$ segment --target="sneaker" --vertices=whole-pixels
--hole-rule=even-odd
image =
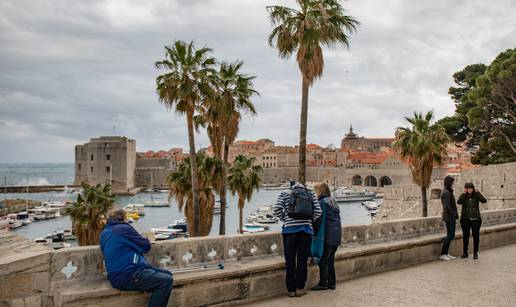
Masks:
[[[317,284],[317,285],[311,288],[312,291],[316,291],[327,290],[328,288],[329,287],[325,286]]]
[[[336,288],[336,286],[332,285],[334,286],[328,286],[328,289],[333,290],[337,289]]]
[[[297,291],[296,289],[295,296],[297,297],[301,297],[307,294],[307,291],[303,289],[298,289]]]
[[[453,256],[452,256],[449,254],[445,255],[452,260],[455,259],[457,258]]]
[[[474,258],[473,256],[474,259],[478,259],[478,254],[476,251],[474,254]]]
[[[441,255],[439,258],[440,260],[447,261],[452,260],[446,255]]]
[[[290,297],[296,297],[296,292],[289,292],[288,295]]]
[[[467,253],[463,253],[461,257],[462,258],[468,258],[468,254]]]

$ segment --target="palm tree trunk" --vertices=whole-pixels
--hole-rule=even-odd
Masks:
[[[238,202],[239,212],[239,233],[242,234],[243,232],[243,212],[244,202],[244,198],[240,197],[239,198]]]
[[[193,110],[187,112],[187,122],[189,141],[190,158],[191,166],[192,193],[193,201],[193,209],[194,223],[193,228],[194,232],[192,236],[200,236],[200,206],[198,184],[198,172],[196,160],[196,155],[194,134],[193,119]]]
[[[306,79],[303,76],[302,87],[302,100],[300,124],[300,131],[299,154],[299,177],[298,179],[301,184],[305,185],[306,181],[306,147],[307,125],[308,101],[309,85]]]
[[[428,205],[427,194],[427,190],[425,186],[423,185],[419,188],[421,188],[422,202],[422,215],[423,217],[427,217],[428,215]]]
[[[220,216],[220,221],[219,232],[220,236],[225,234],[226,202],[226,181],[229,150],[229,144],[226,140],[224,143],[223,159],[222,174],[222,185],[220,193],[220,207],[221,211]]]

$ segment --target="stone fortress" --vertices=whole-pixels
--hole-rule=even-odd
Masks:
[[[136,141],[126,137],[114,136],[102,136],[82,145],[77,145],[75,149],[75,185],[84,181],[94,184],[111,182],[115,193],[131,193],[141,188],[166,187],[166,177],[175,169],[186,155],[180,147],[168,150],[136,152]],[[324,147],[314,144],[307,144],[307,182],[326,182],[334,186],[361,186],[373,190],[383,190],[384,186],[411,184],[411,178],[408,167],[404,161],[400,160],[390,148],[393,138],[371,138],[359,137],[350,126],[349,132],[343,137],[340,148]],[[255,158],[255,164],[262,167],[262,183],[267,184],[280,184],[297,176],[298,164],[298,146],[277,146],[271,139],[261,139],[256,141],[240,140],[230,145],[229,156],[230,163],[240,154]],[[443,166],[434,170],[434,178],[442,178],[446,173],[458,174],[461,170],[471,168],[469,153],[456,146],[450,146],[448,159]],[[211,146],[203,150],[209,155],[214,155]]]

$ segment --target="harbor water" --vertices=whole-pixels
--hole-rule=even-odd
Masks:
[[[73,164],[0,164],[0,179],[8,175],[10,185],[17,185],[21,182],[33,183],[37,181],[53,184],[72,184],[73,176]],[[151,228],[166,226],[183,217],[183,214],[179,211],[176,200],[170,199],[171,207],[145,207],[146,214],[132,224],[134,228],[143,233]],[[35,222],[14,230],[19,234],[30,239],[41,237],[56,230],[60,230],[71,226],[71,220],[67,215],[59,218]],[[340,203],[342,221],[343,225],[372,223],[367,209],[358,202],[354,203]],[[76,201],[78,195],[64,192],[49,192],[45,193],[0,193],[0,199],[30,199],[40,201]],[[244,219],[258,208],[262,206],[274,204],[280,191],[272,191],[261,189],[253,195],[252,201],[246,203],[244,209]],[[238,213],[237,198],[228,193],[228,206],[226,212],[226,234],[236,234],[238,227]],[[116,205],[122,207],[131,203],[142,203],[149,201],[152,197],[156,200],[169,198],[167,193],[140,193],[133,196],[116,196]],[[215,215],[210,235],[216,235],[219,231],[219,221],[220,215]],[[276,224],[269,224],[272,231],[281,231],[281,222]]]

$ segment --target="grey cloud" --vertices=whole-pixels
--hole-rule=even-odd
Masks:
[[[267,36],[271,29],[264,6],[279,3],[295,6],[295,1],[182,0],[136,1],[51,1],[8,0],[0,2],[0,142],[0,161],[73,161],[73,144],[87,141],[91,137],[112,133],[112,127],[116,125],[116,132],[136,139],[139,150],[187,146],[185,118],[165,110],[156,97],[154,79],[159,73],[152,64],[164,56],[163,46],[172,43],[174,39],[194,40],[198,46],[205,45],[212,47],[217,58],[226,61],[243,60],[245,72],[256,76],[255,85],[261,96],[255,99],[259,116],[243,118],[239,138],[254,138],[268,137],[280,144],[295,145],[298,141],[300,90],[300,76],[294,59],[284,60],[278,58],[275,50],[267,45]],[[453,105],[447,94],[454,72],[471,63],[491,61],[500,51],[515,46],[516,22],[512,16],[516,6],[512,0],[502,0],[491,3],[479,0],[467,1],[354,0],[343,2],[349,14],[358,18],[362,24],[357,34],[351,35],[351,49],[339,48],[325,51],[325,75],[310,89],[309,142],[337,145],[351,123],[359,134],[373,136],[392,136],[395,127],[404,124],[403,118],[415,110],[422,111],[433,109],[439,117],[453,113]],[[198,145],[209,145],[205,133],[197,136]]]

